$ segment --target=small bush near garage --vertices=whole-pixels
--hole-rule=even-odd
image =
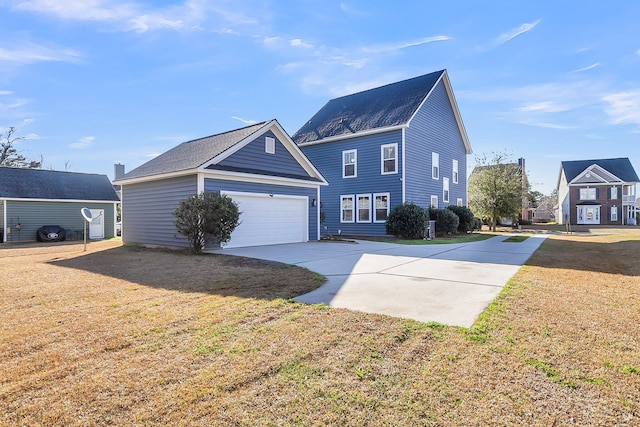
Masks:
[[[443,209],[429,208],[429,216],[431,220],[435,220],[437,222],[436,227],[436,233],[445,235],[449,234],[453,234],[457,232],[458,226],[460,221],[457,215],[452,211],[448,209]]]
[[[464,206],[451,205],[446,208],[451,211],[457,215],[459,219],[459,223],[457,229],[458,232],[464,234],[473,230],[474,228],[474,223],[475,219],[472,211],[468,208]]]
[[[420,239],[424,237],[428,226],[429,214],[425,209],[412,203],[404,203],[393,207],[385,224],[386,228],[386,233],[406,239]]]
[[[240,212],[236,203],[231,200],[228,196],[217,193],[201,193],[200,195],[191,197],[180,202],[178,207],[173,214],[176,218],[175,224],[178,232],[186,237],[193,253],[201,253],[206,244],[217,244],[227,242],[230,238],[231,234],[239,224]]]

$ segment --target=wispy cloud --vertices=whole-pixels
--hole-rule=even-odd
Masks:
[[[537,20],[531,23],[524,23],[518,27],[508,31],[500,35],[495,41],[495,45],[500,45],[505,43],[513,39],[518,36],[530,31],[538,25],[542,20]]]
[[[249,125],[257,123],[257,121],[252,119],[248,119],[237,116],[231,116],[232,119],[236,120]]]
[[[303,40],[299,38],[295,38],[290,41],[290,46],[294,47],[298,47],[308,49],[314,48],[313,44],[306,42]]]
[[[553,101],[542,101],[538,102],[535,102],[519,106],[517,111],[528,113],[532,112],[547,113],[552,113],[566,111],[571,109],[571,107],[567,105],[563,105]]]
[[[412,41],[399,42],[387,44],[380,45],[366,46],[361,48],[362,51],[366,53],[384,53],[392,51],[396,51],[412,47],[414,47],[434,42],[451,40],[449,36],[441,35],[436,36],[428,37]]]
[[[125,31],[133,31],[142,33],[157,30],[174,30],[178,31],[187,30],[200,30],[207,21],[212,28],[221,28],[217,31],[228,33],[236,31],[231,27],[242,25],[256,25],[260,21],[250,13],[257,15],[263,12],[245,7],[249,13],[245,13],[238,2],[218,1],[214,3],[204,0],[185,0],[183,4],[154,8],[140,2],[117,0],[14,0],[9,2],[13,9],[41,14],[72,21],[88,21],[99,22],[107,24],[112,28]]]
[[[610,116],[613,123],[616,124],[631,124],[636,125],[640,130],[640,89],[635,90],[612,93],[601,98],[607,103],[606,113]]]
[[[41,62],[77,62],[81,59],[81,55],[76,51],[72,49],[66,48],[49,47],[29,42],[15,42],[7,47],[0,46],[0,61],[11,62],[19,64],[29,64]]]
[[[88,136],[81,138],[73,143],[69,144],[69,148],[76,149],[85,149],[90,148],[93,144],[95,137],[93,136]]]
[[[0,96],[4,96],[11,95],[14,93],[12,91],[2,90],[0,90]]]
[[[572,71],[572,73],[578,73],[586,71],[599,67],[601,64],[599,63],[595,63],[586,67],[580,68]]]

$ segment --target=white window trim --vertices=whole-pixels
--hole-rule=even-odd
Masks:
[[[340,198],[340,223],[354,223],[355,221],[355,211],[356,213],[355,199],[354,195],[341,195]],[[351,199],[352,203],[352,209],[351,220],[344,220],[343,215],[344,208],[343,205],[343,201],[346,199]]]
[[[618,188],[614,186],[614,187],[611,188],[611,200],[615,200],[618,199]]]
[[[458,160],[454,159],[453,158],[452,165],[452,171],[453,169],[452,176],[452,181],[454,184],[458,184],[459,182],[459,165]]]
[[[437,208],[439,207],[438,196],[436,195],[431,195],[430,198],[430,207],[438,209]],[[435,199],[435,203],[434,205],[434,201]]]
[[[346,150],[342,151],[342,177],[345,178],[356,178],[357,176],[357,149],[354,149],[350,150]],[[347,154],[348,153],[353,153],[354,155],[354,174],[352,175],[345,175],[345,166],[347,165],[345,162],[345,154]]]
[[[449,203],[450,197],[450,195],[449,178],[445,177],[443,177],[443,203]]]
[[[372,214],[371,210],[371,195],[370,193],[366,193],[364,194],[357,194],[355,199],[356,205],[356,222],[359,223],[371,223]],[[362,197],[364,197],[368,198],[368,218],[364,220],[360,220],[360,200],[358,200]]]
[[[618,210],[617,206],[612,206],[610,209],[610,220],[613,221],[618,221]]]
[[[385,223],[387,219],[381,220],[377,219],[376,197],[381,196],[386,196],[387,198],[386,214],[387,218],[388,218],[390,211],[390,193],[374,193],[372,197],[372,204],[373,222],[376,223]]]
[[[437,180],[439,180],[440,175],[439,158],[439,153],[433,152],[432,153],[432,162],[431,167],[432,175],[432,179]]]
[[[596,188],[587,187],[585,188],[580,188],[579,191],[579,200],[597,200],[597,192]],[[582,198],[583,192],[584,189],[585,193],[588,193],[593,192],[593,197],[590,197]],[[587,195],[589,195],[588,194],[584,194]],[[590,190],[588,191],[585,190]]]
[[[457,198],[456,205],[462,207],[463,205],[463,199],[461,198]]]
[[[275,154],[275,138],[271,137],[265,137],[265,153],[270,154]]]
[[[393,174],[397,174],[398,172],[398,144],[396,143],[393,143],[389,144],[385,144],[381,146],[381,173],[382,175]],[[385,148],[393,147],[395,155],[393,158],[395,166],[395,171],[385,172],[384,167],[385,160],[392,160],[390,159],[385,159],[384,152],[385,152]]]

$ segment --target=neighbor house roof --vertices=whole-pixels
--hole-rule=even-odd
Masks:
[[[184,142],[173,148],[163,153],[119,178],[117,181],[195,169],[217,156],[252,134],[269,122],[262,122],[253,125],[230,131],[193,140]]]
[[[120,201],[109,178],[105,175],[35,169],[0,167],[0,198],[31,199],[72,200],[95,201]]]
[[[307,122],[291,137],[298,144],[310,143],[328,138],[344,136],[374,130],[407,125],[411,119],[439,81],[443,78],[465,143],[470,151],[466,133],[462,124],[446,75],[446,70],[441,70],[424,75],[353,94],[333,99],[329,101]]]
[[[594,165],[594,164],[614,175],[625,182],[638,182],[640,181],[637,174],[628,158],[616,158],[612,159],[581,160],[575,161],[565,161],[561,162],[561,167],[564,171],[566,179],[569,183],[588,168]]]

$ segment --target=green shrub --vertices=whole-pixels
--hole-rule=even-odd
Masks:
[[[178,208],[172,213],[176,218],[175,225],[178,232],[186,237],[193,253],[200,254],[207,243],[223,243],[228,241],[232,233],[239,224],[240,213],[237,204],[231,200],[228,196],[217,193],[201,193],[200,195],[191,197],[185,200],[180,201]]]
[[[478,231],[482,230],[482,228],[483,222],[481,218],[475,217],[473,222],[473,226],[472,231]]]
[[[431,220],[435,219],[436,223],[436,233],[443,235],[456,233],[460,221],[458,217],[452,210],[446,209],[440,209],[430,208],[429,212]]]
[[[468,207],[454,205],[450,205],[446,208],[453,212],[457,215],[459,219],[459,223],[457,231],[464,234],[473,230],[474,224],[474,217],[473,213]]]
[[[428,212],[423,208],[412,203],[404,203],[393,207],[385,224],[387,234],[397,236],[406,239],[420,239],[424,238],[429,219]]]

